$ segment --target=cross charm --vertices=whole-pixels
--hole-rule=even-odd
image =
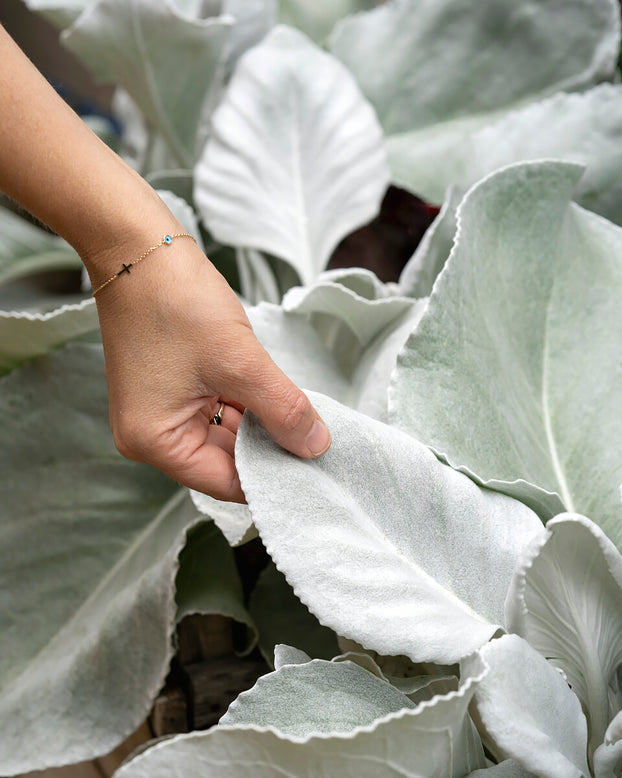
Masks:
[[[127,266],[124,262],[123,265],[123,269],[117,273],[117,276],[119,276],[125,272],[130,273],[130,267],[131,267],[133,263],[128,264]]]

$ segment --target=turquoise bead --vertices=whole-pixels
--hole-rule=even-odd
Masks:
[[[169,235],[165,235],[164,240],[165,243],[167,244],[171,244],[172,242],[172,237]]]

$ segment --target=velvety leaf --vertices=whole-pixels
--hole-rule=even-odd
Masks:
[[[389,179],[381,131],[371,106],[362,97],[351,75],[336,59],[314,46],[303,34],[286,27],[277,27],[259,44],[240,59],[224,97],[213,116],[211,136],[195,170],[195,200],[209,230],[221,243],[263,250],[292,264],[305,284],[311,282],[326,265],[334,247],[350,231],[371,219],[377,212]]]
[[[517,635],[506,635],[489,643],[478,652],[478,658],[483,660],[490,670],[475,690],[475,705],[483,726],[491,741],[493,753],[501,759],[513,759],[526,769],[543,778],[586,778],[590,775],[586,760],[587,724],[579,702],[558,671]],[[469,673],[472,657],[463,662],[463,668]]]
[[[404,268],[399,280],[399,290],[402,295],[418,298],[429,296],[432,290],[433,284],[448,258],[452,249],[457,227],[456,214],[464,193],[461,189],[452,186],[447,193],[441,211],[427,231],[415,252]]]
[[[278,733],[291,737],[301,737],[320,734],[332,735],[350,732],[357,727],[370,725],[381,716],[404,709],[412,709],[416,706],[403,694],[386,682],[349,661],[334,663],[320,658],[302,664],[286,665],[279,670],[261,677],[252,689],[238,696],[219,723],[223,725],[252,725],[273,727]]]
[[[279,0],[279,21],[300,29],[316,42],[322,44],[338,20],[356,12],[373,8],[375,4],[374,0],[316,0],[312,3],[305,3],[298,0]]]
[[[2,494],[0,521],[0,745],[3,772],[7,775],[90,759],[110,751],[143,721],[168,671],[175,611],[173,584],[186,531],[198,516],[184,489],[150,467],[123,459],[115,450],[109,427],[101,346],[73,345],[20,367],[0,381],[0,490]]]
[[[257,643],[257,629],[244,603],[244,594],[232,550],[224,536],[213,522],[204,522],[189,533],[187,543],[179,558],[179,569],[176,579],[177,622],[179,622],[186,616],[194,614],[220,614],[231,618],[247,627],[247,637],[244,653],[251,651]]]
[[[496,632],[503,619],[503,601],[517,555],[542,525],[536,515],[520,503],[475,485],[471,480],[439,462],[426,447],[396,429],[377,422],[323,396],[311,394],[312,401],[331,431],[334,444],[320,460],[302,461],[274,444],[254,417],[247,415],[238,430],[236,461],[249,507],[266,548],[297,594],[324,625],[384,655],[406,655],[414,661],[453,662],[482,645]]]
[[[328,271],[320,275],[312,286],[292,288],[283,298],[282,309],[299,315],[306,314],[309,322],[350,383],[347,393],[341,395],[326,389],[319,390],[375,418],[386,420],[387,390],[391,374],[395,366],[398,354],[425,309],[426,301],[418,301],[393,295],[391,285],[383,284],[370,272],[358,269]],[[290,359],[300,360],[300,352],[289,349]]]
[[[161,0],[95,0],[63,35],[64,43],[88,65],[98,79],[123,86],[142,111],[146,120],[165,140],[181,166],[192,166],[196,154],[200,123],[209,104],[215,100],[222,85],[222,60],[232,21],[230,17],[195,19],[183,14],[173,5]]]
[[[58,270],[82,268],[82,263],[76,252],[62,239],[31,224],[21,217],[0,206],[0,284],[5,284],[35,273]]]
[[[430,446],[455,467],[463,470],[489,487],[502,490],[532,505],[545,519],[566,509],[592,516],[616,544],[622,543],[622,509],[618,489],[622,475],[622,416],[619,411],[622,378],[617,357],[622,336],[622,309],[618,303],[622,290],[622,230],[569,201],[581,169],[559,161],[514,165],[493,175],[473,188],[460,206],[458,235],[450,258],[436,282],[426,312],[400,355],[389,397],[390,420]]]
[[[384,422],[388,422],[388,389],[393,371],[396,367],[398,355],[424,313],[427,305],[427,299],[413,301],[413,306],[378,334],[361,356],[352,376],[352,385],[356,389],[350,404],[362,413]]]
[[[308,313],[328,315],[339,319],[349,326],[362,346],[366,346],[378,333],[412,307],[412,300],[407,298],[392,297],[370,300],[360,296],[341,284],[319,281],[308,287],[295,287],[284,296],[282,306],[286,312]]]
[[[290,778],[307,778],[311,775],[337,775],[341,778],[418,778],[459,778],[485,764],[480,741],[468,716],[467,709],[476,687],[486,672],[482,667],[464,680],[459,690],[436,698],[430,703],[382,716],[366,727],[358,727],[347,734],[285,738],[272,728],[249,726],[219,726],[209,731],[182,735],[160,742],[120,768],[114,778],[164,778],[181,771],[188,778],[221,778],[224,765],[231,778],[255,778],[259,776],[286,775]],[[305,664],[284,666],[280,672],[308,671]]]
[[[386,134],[394,182],[433,202],[440,202],[448,184],[459,181],[469,158],[468,142],[473,133],[518,107],[559,91],[580,90],[615,76],[620,39],[619,8],[614,0],[524,0],[518,5],[510,0],[486,0],[475,5],[455,0],[399,0],[340,22],[331,39],[331,51],[347,65],[377,112]]]
[[[195,506],[201,514],[213,520],[231,546],[236,546],[249,541],[257,535],[252,523],[252,519],[247,505],[217,500],[207,495],[190,489],[190,495]]]
[[[260,575],[249,602],[249,610],[259,632],[259,649],[268,663],[272,666],[275,653],[275,647],[279,644],[288,644],[302,650],[312,658],[329,659],[340,653],[335,633],[321,625],[296,596],[284,577],[276,568],[273,563],[269,563]]]
[[[0,373],[7,372],[21,362],[33,357],[39,356],[71,340],[79,338],[86,334],[98,332],[99,327],[97,313],[94,300],[88,299],[76,305],[65,305],[51,312],[43,313],[35,313],[23,311],[0,311]]]
[[[552,519],[540,535],[536,536],[525,550],[517,565],[506,603],[506,624],[509,630],[517,633],[565,673],[570,686],[583,704],[590,727],[590,746],[593,751],[603,740],[608,723],[621,708],[617,695],[617,668],[622,662],[622,557],[614,545],[594,523],[582,516],[567,513]]]

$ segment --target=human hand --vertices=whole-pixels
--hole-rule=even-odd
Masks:
[[[223,500],[245,502],[234,462],[235,439],[244,408],[256,414],[274,440],[296,455],[309,459],[327,451],[331,437],[304,393],[283,374],[256,339],[241,304],[225,280],[191,240],[178,238],[172,244],[158,249],[128,275],[120,277],[96,295],[105,354],[111,425],[117,449],[126,457],[150,463],[184,485]],[[131,247],[124,247],[123,254],[110,248],[108,257],[98,256],[96,265],[120,268]],[[221,425],[209,424],[224,402]]]

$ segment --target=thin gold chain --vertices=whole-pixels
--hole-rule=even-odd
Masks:
[[[130,269],[146,258],[150,254],[159,248],[164,245],[170,245],[175,238],[186,237],[192,239],[196,244],[196,240],[192,234],[183,232],[185,233],[166,234],[159,243],[153,246],[148,249],[136,259],[128,264],[123,263],[122,269],[116,273],[103,283],[91,293],[93,298],[102,290],[124,273],[130,274]]]

